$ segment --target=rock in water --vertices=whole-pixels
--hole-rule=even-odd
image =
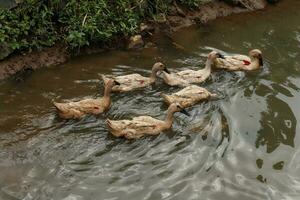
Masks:
[[[142,48],[144,44],[144,42],[141,35],[136,35],[131,37],[130,37],[128,45],[128,49],[135,49]]]

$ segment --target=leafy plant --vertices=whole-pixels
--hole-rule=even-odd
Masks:
[[[72,0],[67,3],[65,7],[61,13],[60,22],[64,24],[66,37],[68,43],[73,47],[80,46],[95,42],[100,41],[104,42],[110,40],[113,36],[118,35],[128,35],[133,33],[137,29],[138,21],[138,17],[131,8],[129,1],[109,1],[105,0],[89,1],[80,1]]]
[[[21,50],[26,49],[39,48],[43,46],[50,46],[54,44],[56,40],[55,33],[56,35],[56,29],[52,21],[53,12],[42,2],[37,1],[33,0],[29,0],[25,3],[12,10],[6,10],[4,9],[0,10],[0,41],[6,45],[13,50]]]
[[[154,18],[165,17],[175,2],[189,9],[197,8],[201,4],[206,3],[213,0],[24,0],[12,9],[0,9],[0,48],[4,47],[13,51],[28,51],[54,45],[57,41],[61,41],[68,45],[71,49],[79,48],[92,43],[103,43],[112,41],[115,37],[124,37],[133,34],[137,31],[139,22],[147,18]],[[222,0],[225,1],[240,1],[238,0]]]

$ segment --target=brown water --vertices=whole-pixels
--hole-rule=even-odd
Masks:
[[[183,46],[185,50],[176,49],[168,38],[161,36],[156,37],[157,48],[149,48],[138,52],[114,51],[107,53],[76,58],[62,66],[43,69],[17,78],[0,82],[0,97],[0,199],[8,200],[23,199],[106,200],[128,199],[132,200],[183,199],[251,200],[256,199],[300,199],[300,140],[299,135],[300,105],[300,53],[300,1],[286,0],[280,4],[265,11],[219,19],[202,27],[192,27],[181,31],[173,35],[174,41]],[[98,73],[127,74],[134,72],[148,75],[152,64],[157,60],[162,61],[172,69],[199,68],[204,65],[206,55],[212,48],[221,49],[229,53],[241,52],[245,53],[252,48],[260,48],[269,60],[260,72],[246,74],[242,72],[214,72],[211,79],[202,85],[220,96],[219,100],[205,102],[188,109],[192,116],[190,118],[177,114],[172,130],[155,137],[147,137],[133,141],[113,137],[108,133],[104,123],[105,118],[122,119],[144,114],[163,119],[166,108],[160,97],[160,92],[170,93],[179,89],[167,87],[160,80],[155,85],[144,90],[125,94],[113,94],[113,108],[104,116],[90,116],[81,120],[64,121],[57,118],[51,104],[52,98],[65,99],[78,99],[89,96],[101,96],[103,91],[97,82]]]

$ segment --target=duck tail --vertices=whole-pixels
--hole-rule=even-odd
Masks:
[[[170,95],[167,95],[162,93],[161,95],[165,102],[169,104],[169,106],[172,102],[172,99]]]
[[[106,121],[107,126],[111,131],[113,128],[112,121],[111,120],[107,118]]]
[[[170,74],[164,71],[162,71],[162,79],[166,82],[168,82]]]
[[[117,137],[121,137],[123,135],[121,130],[118,130],[117,127],[114,126],[113,121],[107,118],[106,120],[106,124],[110,133],[115,136]]]
[[[52,103],[54,107],[58,110],[60,109],[60,103],[55,102],[53,98],[52,100]]]

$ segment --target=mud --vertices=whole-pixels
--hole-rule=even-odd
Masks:
[[[34,51],[26,54],[24,55],[13,55],[4,60],[0,62],[0,80],[3,79],[7,78],[19,72],[38,69],[38,68],[43,67],[53,66],[66,62],[70,56],[69,57],[69,53],[66,48],[62,45],[55,45],[55,46],[38,51]]]

